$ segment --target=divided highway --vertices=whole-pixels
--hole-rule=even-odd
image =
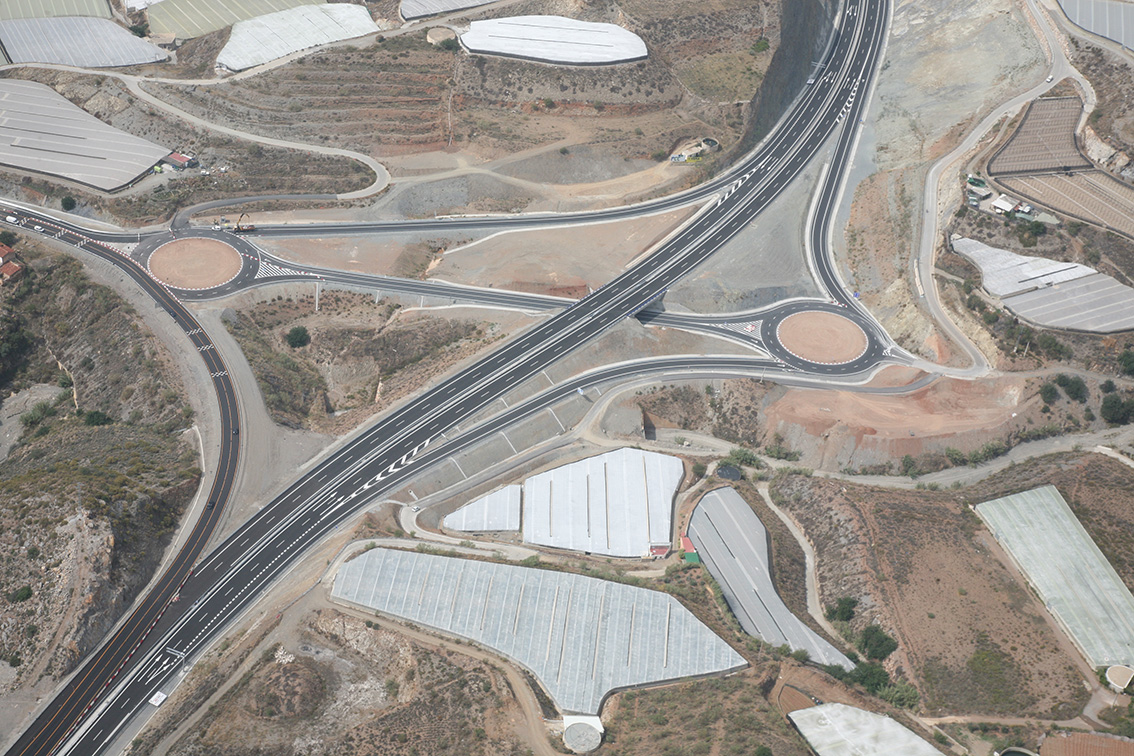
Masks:
[[[220,520],[223,507],[212,507],[204,510],[171,562],[136,608],[86,661],[37,721],[45,725],[44,734],[58,742],[67,731],[112,683],[147,637],[187,578]],[[41,216],[29,217],[20,209],[0,206],[6,217],[16,217],[16,226],[50,236],[113,264],[126,274],[180,325],[205,362],[217,399],[220,417],[221,447],[216,474],[208,494],[208,502],[226,502],[232,490],[239,460],[239,418],[235,391],[225,365],[209,337],[190,312],[179,301],[144,270],[116,250],[93,238],[88,231]],[[46,749],[27,753],[50,752]]]
[[[626,317],[639,313],[744,227],[773,201],[843,122],[875,72],[883,45],[889,9],[885,0],[848,0],[838,39],[828,57],[826,71],[771,133],[760,149],[734,172],[716,204],[639,264],[616,279],[394,411],[302,477],[238,529],[199,564],[183,584],[163,575],[162,584],[180,585],[180,603],[169,604],[170,593],[150,595],[143,603],[144,621],[128,620],[119,633],[130,633],[129,639],[115,638],[84,664],[72,681],[8,752],[13,756],[67,752],[88,756],[102,752],[134,713],[194,655],[246,609],[310,547],[369,502],[401,486],[427,464],[445,458],[457,448],[439,445],[446,431],[478,414],[502,395]],[[107,252],[121,268],[138,271],[136,279],[161,303],[169,294],[135,265]],[[223,366],[218,365],[213,379],[222,402],[232,393]],[[192,336],[191,319],[178,304],[169,308]],[[484,435],[504,419],[495,418],[475,431]],[[235,411],[222,432],[227,442],[236,422]],[[235,450],[221,454],[235,465]],[[61,241],[73,232],[61,224]],[[130,659],[124,666],[105,659]],[[743,366],[750,372],[754,361],[746,359]]]

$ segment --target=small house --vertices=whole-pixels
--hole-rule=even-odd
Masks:
[[[186,155],[174,152],[162,159],[162,162],[167,164],[178,170],[182,170],[194,167],[198,165],[197,159],[190,155]]]
[[[14,283],[18,281],[23,277],[24,271],[24,267],[14,261],[9,261],[0,265],[0,284]]]
[[[997,199],[992,202],[991,207],[998,214],[1005,214],[1014,212],[1017,206],[1017,201],[1002,193]]]

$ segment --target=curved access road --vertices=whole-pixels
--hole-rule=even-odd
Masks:
[[[960,377],[976,377],[988,374],[991,368],[985,356],[954,323],[942,306],[934,280],[935,251],[940,237],[939,220],[950,208],[945,207],[939,195],[939,187],[946,172],[954,169],[964,156],[970,153],[1001,118],[1015,114],[1026,104],[1048,91],[1059,81],[1068,77],[1075,78],[1092,97],[1093,89],[1067,59],[1057,32],[1051,28],[1046,15],[1042,13],[1034,0],[1026,0],[1028,8],[1043,35],[1043,43],[1048,51],[1050,61],[1048,69],[1050,81],[1043,81],[993,110],[966,137],[958,146],[930,168],[927,173],[924,188],[924,209],[922,214],[920,243],[914,270],[916,287],[932,317],[956,344],[962,348],[972,364],[964,369],[938,368],[942,373]]]
[[[220,455],[216,475],[208,494],[208,504],[166,569],[151,585],[134,610],[84,663],[36,720],[37,731],[47,734],[58,743],[125,668],[133,655],[145,642],[185,582],[221,519],[224,508],[232,492],[239,461],[239,409],[234,388],[225,365],[206,332],[178,299],[131,259],[100,241],[42,217],[28,217],[19,208],[2,207],[5,217],[16,217],[15,227],[49,236],[114,265],[125,273],[178,323],[202,357],[209,371],[220,411]]]
[[[131,662],[82,695],[70,689],[56,699],[8,753],[17,756],[57,752],[98,755],[136,711],[180,669],[182,660],[197,653],[246,609],[308,549],[346,519],[454,451],[439,444],[444,432],[480,413],[502,395],[630,315],[638,313],[662,297],[666,290],[742,230],[783,191],[844,120],[860,89],[877,71],[890,9],[884,0],[849,0],[827,62],[826,75],[809,88],[754,154],[745,160],[712,207],[635,266],[601,288],[398,408],[307,473],[233,533],[199,564],[181,590],[182,601],[170,605],[140,646],[123,652]],[[726,369],[712,358],[693,357],[689,370]],[[79,678],[92,681],[100,675],[93,659],[80,670]],[[611,376],[634,375],[640,366],[612,368]],[[480,427],[513,421],[507,412]],[[736,357],[749,373],[758,361]],[[762,368],[774,372],[783,369],[772,359]],[[679,357],[666,363],[671,370],[682,365]]]

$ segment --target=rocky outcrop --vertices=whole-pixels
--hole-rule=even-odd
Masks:
[[[740,154],[752,148],[778,121],[806,83],[815,61],[819,60],[825,49],[833,29],[833,20],[839,4],[837,0],[781,0],[781,34],[780,43],[758,91],[749,106],[747,132],[735,149],[735,154]]]

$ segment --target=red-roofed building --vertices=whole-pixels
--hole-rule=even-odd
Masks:
[[[190,155],[185,155],[177,152],[173,152],[161,161],[173,167],[178,170],[195,167],[198,163],[197,159]]]
[[[4,244],[0,244],[0,265],[1,265],[12,260],[15,253],[13,249]]]
[[[0,283],[16,282],[23,276],[24,270],[23,266],[13,261],[9,261],[0,266]]]

